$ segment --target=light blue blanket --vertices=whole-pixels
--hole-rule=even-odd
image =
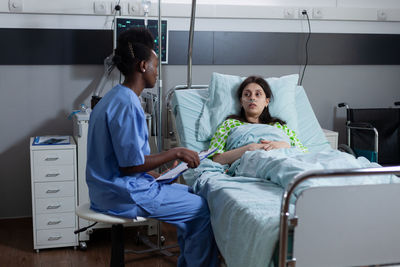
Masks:
[[[327,169],[362,168],[380,166],[363,158],[356,159],[350,155],[335,150],[313,153],[304,153],[295,148],[266,151],[260,150],[247,152],[238,160],[230,166],[219,164],[207,159],[202,161],[201,165],[193,171],[193,175],[197,178],[193,186],[195,192],[205,197],[208,201],[211,213],[211,220],[218,246],[229,267],[241,266],[264,267],[270,264],[274,249],[278,239],[279,227],[279,216],[283,189],[296,175],[305,171]],[[254,125],[250,124],[234,128],[227,141],[227,148],[232,149],[251,143],[257,142],[261,139],[270,140],[283,140],[288,141],[288,137],[279,129],[266,125]],[[309,180],[303,183],[295,193],[299,194],[303,190],[311,186],[321,186],[381,183],[391,183],[395,179],[391,176],[380,176],[378,177],[359,177]]]

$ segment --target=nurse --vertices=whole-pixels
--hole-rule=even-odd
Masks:
[[[153,49],[154,40],[149,30],[138,28],[132,28],[123,32],[118,39],[117,47],[113,61],[125,78],[124,82],[111,89],[94,108],[90,116],[88,137],[86,178],[88,186],[92,209],[104,213],[124,217],[133,218],[137,216],[153,218],[175,225],[177,229],[181,255],[178,260],[178,266],[218,266],[218,254],[210,222],[209,210],[206,201],[201,197],[192,193],[189,187],[179,184],[169,184],[159,183],[154,179],[159,175],[151,171],[163,164],[177,159],[188,163],[189,167],[194,168],[199,165],[198,153],[182,147],[172,149],[158,154],[150,155],[148,140],[148,131],[145,116],[139,98],[144,88],[150,88],[154,87],[158,75],[157,71],[158,59]]]

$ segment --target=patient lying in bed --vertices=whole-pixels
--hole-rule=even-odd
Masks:
[[[187,170],[185,179],[190,180],[194,191],[206,198],[209,204],[212,224],[218,246],[228,266],[233,267],[249,266],[256,267],[269,266],[278,238],[282,195],[285,187],[298,174],[309,170],[376,167],[378,165],[363,158],[356,159],[351,155],[334,150],[314,136],[319,132],[323,135],[303,89],[298,87],[295,112],[300,115],[301,125],[296,132],[292,131],[297,126],[290,122],[290,118],[281,112],[274,111],[273,102],[269,103],[271,97],[262,90],[244,91],[237,95],[243,108],[240,115],[230,117],[221,124],[222,120],[235,109],[233,105],[217,114],[204,103],[201,115],[209,114],[213,116],[200,117],[201,122],[213,122],[210,128],[200,129],[213,129],[204,135],[204,150],[215,131],[210,147],[218,149],[212,160],[208,159],[203,160],[198,168]],[[240,83],[227,82],[232,76],[214,74],[207,96],[212,104],[229,102],[227,98],[231,97],[230,90],[235,90]],[[391,175],[374,179],[370,177],[358,178],[360,177],[310,180],[301,184],[300,190],[317,185],[344,185],[348,184],[389,183],[394,179]],[[259,110],[269,106],[272,114],[278,118],[280,113],[290,127],[283,121],[264,114]],[[279,89],[270,82],[276,100],[282,100]],[[186,144],[192,145],[196,139],[185,139]],[[190,117],[190,122],[193,127],[196,120]],[[184,104],[180,103],[176,109],[183,108]],[[264,103],[259,99],[264,94]],[[208,112],[204,112],[204,107],[209,108]],[[192,105],[189,109],[183,111],[192,111]],[[251,79],[247,85],[254,83]],[[297,197],[301,191],[296,190]],[[283,101],[286,105],[289,101]]]
[[[295,147],[304,152],[308,151],[299,140],[294,131],[288,128],[285,122],[278,118],[271,117],[268,107],[270,101],[273,97],[272,92],[268,84],[262,77],[250,76],[242,82],[237,91],[237,96],[241,105],[241,110],[239,115],[231,115],[219,126],[211,141],[210,148],[218,148],[213,156],[213,160],[222,164],[230,164],[242,156],[246,151],[263,150],[268,151],[274,149]],[[253,143],[244,144],[239,147],[227,149],[227,140],[233,129],[246,124],[261,124],[271,126],[265,128],[271,138],[267,139],[260,139]]]
[[[212,157],[213,161],[222,165],[229,164],[228,174],[232,176],[239,176],[259,178],[268,180],[285,188],[296,175],[306,171],[326,169],[357,168],[375,167],[380,166],[370,162],[364,158],[357,159],[350,155],[336,150],[329,150],[316,153],[304,153],[308,150],[298,139],[295,132],[287,127],[284,121],[271,117],[267,108],[272,95],[269,85],[262,77],[250,76],[242,82],[237,91],[237,95],[241,105],[240,115],[231,115],[219,126],[210,143],[210,148],[218,148]],[[331,185],[340,184],[344,185],[376,183],[377,179],[363,178],[356,179],[339,178],[335,181],[323,179],[309,181],[300,186],[300,190],[316,185]],[[199,170],[214,168],[216,164],[210,163],[201,164]],[[390,182],[390,179],[381,178],[383,183]]]

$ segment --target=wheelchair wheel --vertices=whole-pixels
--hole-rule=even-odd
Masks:
[[[338,150],[344,152],[345,152],[354,156],[355,157],[357,157],[355,153],[348,145],[344,144],[340,144],[338,147]]]

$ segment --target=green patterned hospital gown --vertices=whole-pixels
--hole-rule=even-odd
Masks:
[[[216,132],[211,140],[209,148],[218,148],[210,157],[218,153],[222,153],[226,152],[226,142],[231,130],[234,128],[248,123],[244,122],[234,119],[227,119],[218,127]],[[290,145],[298,148],[304,152],[308,152],[308,150],[300,141],[297,137],[296,133],[292,130],[287,127],[287,125],[281,125],[278,121],[272,125],[278,128],[285,132],[291,140]]]

